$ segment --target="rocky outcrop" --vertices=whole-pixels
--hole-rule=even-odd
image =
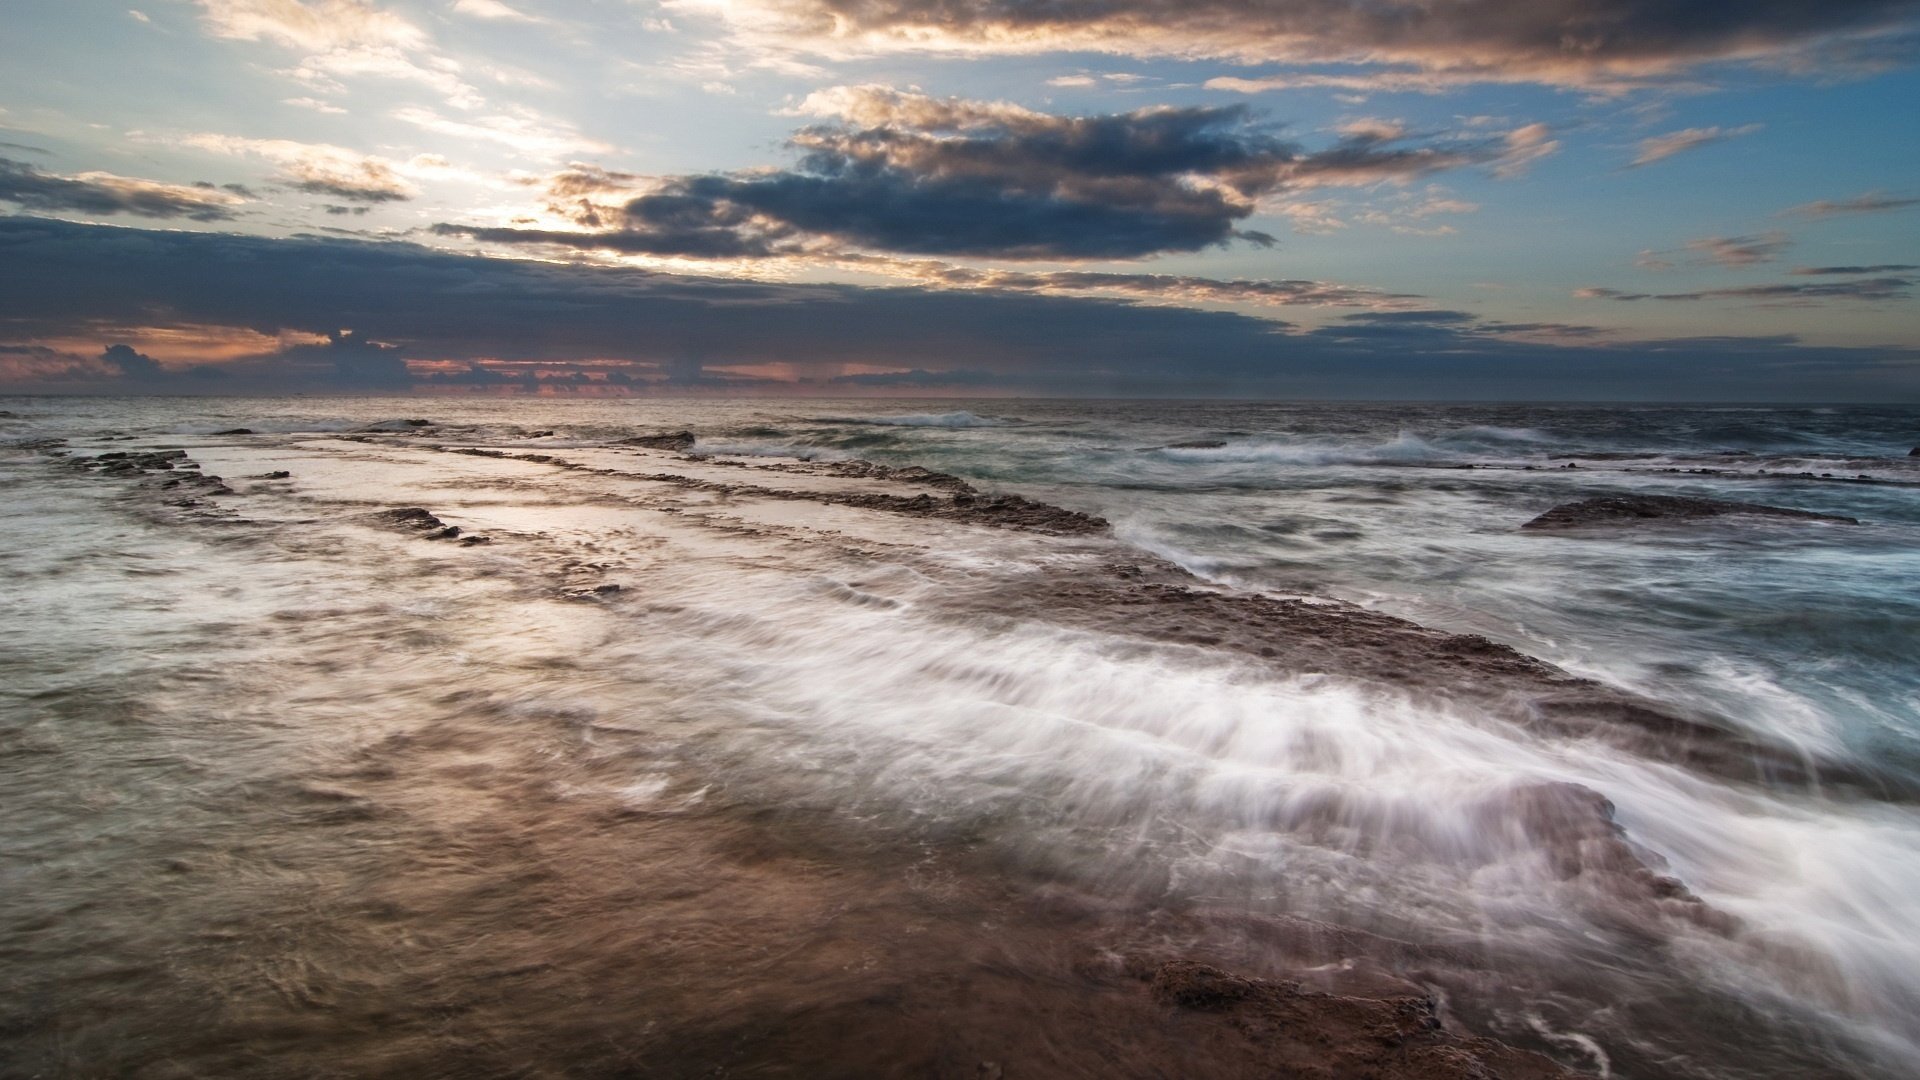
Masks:
[[[1776,506],[1694,497],[1654,495],[1616,495],[1586,499],[1557,506],[1522,525],[1523,530],[1546,530],[1598,528],[1664,522],[1690,521],[1729,516],[1743,516],[1853,524],[1858,524],[1857,519]]]

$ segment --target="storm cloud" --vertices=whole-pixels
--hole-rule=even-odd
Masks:
[[[630,178],[575,167],[553,178],[554,211],[570,215],[582,230],[441,224],[435,231],[488,242],[555,245],[638,254],[723,259],[855,250],[1025,260],[1121,259],[1199,250],[1240,239],[1270,245],[1272,237],[1240,227],[1265,196],[1296,189],[1403,181],[1478,163],[1500,163],[1538,147],[1499,135],[1418,140],[1399,130],[1358,130],[1312,152],[1256,120],[1244,106],[1159,108],[1096,116],[1057,116],[1006,104],[943,99],[870,86],[837,88],[812,95],[801,108],[833,119],[801,129],[789,142],[801,158],[792,169],[675,177],[619,205],[601,206],[584,197]]]

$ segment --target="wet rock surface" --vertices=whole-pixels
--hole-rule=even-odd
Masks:
[[[1617,746],[1734,779],[1791,785],[1838,784],[1890,799],[1920,800],[1920,793],[1891,775],[1754,741],[1708,720],[1691,718],[1634,695],[1573,674],[1485,637],[1450,633],[1349,604],[1226,591],[1203,585],[1180,567],[1144,559],[1077,574],[1062,573],[953,599],[956,612],[1039,619],[1242,653],[1292,672],[1359,678],[1478,704],[1523,727],[1562,737],[1597,738]]]
[[[1503,977],[1473,948],[1389,941],[1357,929],[1221,911],[1138,912],[1075,897],[1037,902],[994,891],[1001,865],[965,865],[961,843],[931,864],[917,835],[888,844],[790,806],[746,806],[731,795],[659,810],[629,796],[630,762],[593,757],[610,802],[527,747],[525,718],[495,731],[472,721],[485,696],[452,700],[446,720],[409,726],[318,780],[303,769],[273,800],[248,797],[243,813],[269,805],[342,837],[313,867],[352,867],[330,895],[263,884],[249,902],[273,914],[242,947],[195,937],[189,951],[150,1000],[195,1003],[238,980],[252,1006],[220,1013],[217,1041],[194,1048],[195,1024],[128,1019],[135,1036],[87,1048],[102,1076],[136,1072],[146,1059],[209,1075],[295,1075],[260,1061],[319,1062],[343,1075],[649,1075],[1533,1078],[1570,1075],[1543,1057],[1465,1032],[1482,1031],[1541,1047],[1526,1031],[1462,1019],[1426,991],[1481,965],[1486,986]],[[1464,698],[1546,732],[1635,744],[1734,776],[1839,777],[1560,670],[1486,638],[1445,633],[1353,606],[1217,590],[1171,565],[1108,552],[1101,544],[1001,537],[996,544],[1049,554],[1036,578],[955,586],[950,610],[975,617],[1032,618],[1167,644],[1225,648],[1290,671],[1348,676]],[[1658,940],[1669,922],[1721,935],[1739,933],[1627,835],[1598,791],[1567,783],[1520,786],[1487,798],[1486,829],[1552,869],[1547,888],[1564,888],[1609,928]],[[985,496],[957,476],[856,461],[753,469],[875,482],[828,491],[779,488],[777,479],[717,483],[717,459],[695,476],[618,471],[701,494],[656,490],[603,506],[716,506],[722,522],[728,499],[787,499],[1072,537],[1097,536],[1104,522],[1026,499]],[[581,615],[631,614],[647,606],[654,583],[594,584],[610,556],[592,552],[576,586],[560,591]],[[119,454],[98,465],[158,483],[201,484],[184,452]],[[483,543],[420,505],[349,516],[411,535]],[[548,486],[557,473],[440,458],[427,464],[523,491]],[[452,453],[585,470],[557,456],[472,447]],[[219,874],[217,858],[191,851],[167,872],[192,883]],[[413,829],[408,872],[354,862],[394,848]],[[1216,946],[1227,927],[1281,947],[1236,954]],[[305,497],[284,484],[249,488],[258,505]],[[389,433],[373,442],[409,450],[415,466],[436,448]],[[336,480],[327,464],[296,465],[316,489]],[[170,957],[203,925],[163,935]],[[555,721],[558,742],[579,734],[579,717]],[[1091,551],[1106,564],[1077,571]]]
[[[1581,500],[1560,505],[1523,524],[1521,528],[1531,530],[1602,528],[1665,522],[1680,522],[1732,516],[1858,524],[1854,518],[1761,504],[1693,497],[1652,495],[1614,495]]]
[[[1381,1080],[1540,1080],[1575,1076],[1549,1059],[1483,1038],[1445,1032],[1431,998],[1411,997],[1377,999],[1336,995],[1307,990],[1295,983],[1246,978],[1202,963],[1177,959],[1160,965],[1148,978],[1153,999],[1175,1009],[1217,1016],[1223,1021],[1195,1027],[1196,1052],[1218,1054],[1226,1071],[1209,1075],[1337,1078],[1366,1077]],[[1248,1056],[1235,1062],[1235,1049]]]

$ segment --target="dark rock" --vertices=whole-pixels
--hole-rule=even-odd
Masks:
[[[461,526],[453,525],[448,525],[429,534],[428,539],[450,539],[459,537],[462,531]]]
[[[1684,521],[1735,515],[1859,524],[1854,518],[1758,504],[1680,496],[1642,495],[1622,495],[1592,498],[1558,506],[1525,523],[1521,528],[1532,530],[1570,529],[1635,524],[1664,521]]]
[[[242,427],[223,430],[213,433],[216,436],[231,436],[252,435],[257,433],[252,429]]]
[[[492,543],[491,538],[484,536],[467,536],[459,538],[459,543],[463,546],[470,546],[483,545]]]
[[[1908,457],[1920,457],[1920,447],[1915,447],[1909,451]]]
[[[258,479],[273,480],[290,479],[292,474],[289,471],[281,470],[277,470],[261,475]]]
[[[634,437],[619,441],[618,445],[622,445],[655,449],[674,450],[687,450],[695,444],[696,436],[689,431],[683,431]]]
[[[1189,1009],[1217,1010],[1246,999],[1255,993],[1257,985],[1252,981],[1201,963],[1177,960],[1164,963],[1154,974],[1150,984],[1151,994],[1163,1003]]]
[[[1224,448],[1228,444],[1223,440],[1193,440],[1170,443],[1165,445],[1164,449],[1215,449]]]
[[[375,512],[364,516],[368,521],[384,527],[406,531],[423,532],[446,529],[447,524],[425,509],[417,507],[408,507]]]

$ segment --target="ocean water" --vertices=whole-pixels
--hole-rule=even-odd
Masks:
[[[1458,1022],[1603,1076],[1896,1076],[1920,1048],[1920,456],[1920,410],[1905,408],[1473,406],[1019,401],[0,399],[0,570],[11,584],[0,618],[0,778],[9,808],[0,955],[12,972],[0,1036],[33,1075],[160,1074],[356,1075],[701,1074],[731,1053],[743,1075],[818,1052],[840,1030],[1039,1026],[1019,994],[968,993],[966,1009],[926,988],[961,976],[1053,985],[1149,937],[1294,977],[1314,959],[1331,989],[1373,967],[1443,998]],[[1225,594],[1327,599],[1502,643],[1770,751],[1854,767],[1872,783],[1762,782],[1692,769],[1673,756],[1530,727],[1444,687],[1266,667],[1231,649],[1143,636],[1126,616],[992,600],[1045,593],[1052,581],[1127,559],[1168,561]],[[619,439],[684,428],[720,459],[914,464],[1111,520],[1113,537],[1065,541],[815,505],[655,488],[618,468]],[[1689,923],[1559,872],[1516,806],[1541,785],[1577,786],[1607,799],[1634,852],[1716,913]],[[1557,503],[1621,493],[1690,494],[1853,516],[1859,525],[1743,518],[1559,534],[1519,528]],[[66,467],[70,457],[173,446],[238,488],[225,519],[183,519],[132,486]],[[417,504],[496,542],[464,549],[381,536],[355,515]],[[1260,943],[1234,920],[1249,916],[1351,930],[1373,944]],[[431,451],[448,445],[532,452],[611,467],[601,474]],[[922,1063],[895,1046],[839,1073],[912,1072]]]

